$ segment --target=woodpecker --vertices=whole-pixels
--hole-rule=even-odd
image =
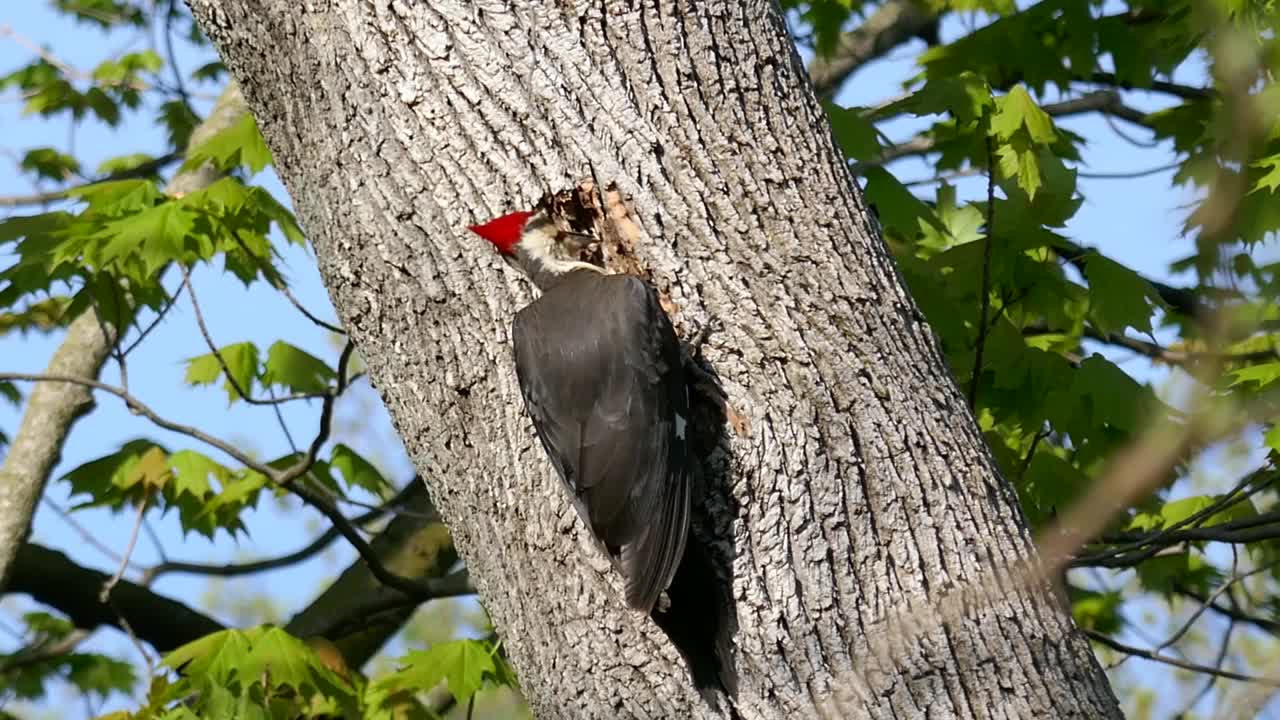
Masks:
[[[634,609],[652,612],[680,566],[689,532],[691,495],[697,466],[689,443],[690,387],[677,337],[653,287],[638,276],[609,273],[577,258],[593,237],[560,230],[545,210],[514,212],[469,229],[494,245],[503,258],[525,274],[542,293],[539,298],[515,314],[512,330],[515,365],[520,388],[538,438],[570,493],[577,512],[611,556],[625,579],[625,602]]]

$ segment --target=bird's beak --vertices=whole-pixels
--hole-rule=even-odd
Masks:
[[[565,231],[561,231],[557,237],[571,254],[576,255],[597,239],[594,236],[589,234]]]

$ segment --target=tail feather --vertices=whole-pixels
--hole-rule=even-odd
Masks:
[[[737,677],[732,650],[731,640],[736,624],[730,591],[722,581],[703,549],[696,542],[689,545],[668,590],[669,607],[652,614],[653,619],[677,647],[688,665],[694,685],[705,694],[718,689],[733,698],[737,692]]]

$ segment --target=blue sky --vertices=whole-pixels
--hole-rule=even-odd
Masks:
[[[229,405],[221,388],[189,389],[182,385],[183,359],[206,352],[195,325],[188,299],[182,300],[128,363],[131,390],[160,414],[193,424],[269,458],[289,451],[283,434],[270,409]],[[1176,281],[1167,271],[1169,263],[1192,252],[1192,243],[1180,233],[1188,193],[1170,186],[1171,170],[1139,180],[1082,179],[1079,186],[1086,202],[1065,233],[1153,278]],[[313,326],[276,293],[264,287],[248,288],[217,270],[196,271],[196,289],[212,335],[219,345],[248,340],[265,347],[280,337],[334,363],[339,347],[327,333]],[[65,148],[74,136],[74,151],[91,171],[98,161],[123,152],[163,149],[163,138],[146,112],[116,130],[88,122],[73,133],[66,122],[43,122],[21,117],[21,103],[10,93],[0,96],[0,162],[12,164],[13,172],[0,172],[0,195],[32,192],[31,184],[16,172],[17,156],[34,146]],[[269,500],[248,521],[250,538],[232,542],[222,535],[214,544],[194,535],[183,538],[172,516],[152,521],[170,558],[208,562],[241,560],[279,554],[301,546],[325,528],[313,512],[283,509]],[[56,53],[66,63],[85,70],[120,51],[123,36],[106,40],[97,29],[74,26],[39,2],[9,2],[0,13],[0,24]],[[365,385],[340,404],[335,437],[374,458],[397,485],[413,474],[378,397]],[[185,438],[168,436],[128,413],[119,401],[103,395],[100,408],[75,427],[56,475],[115,449],[125,440],[146,435],[175,447],[195,447]],[[328,553],[286,571],[240,579],[216,592],[246,599],[267,591],[285,613],[300,608],[354,556],[340,541]],[[1171,152],[1137,147],[1121,139],[1102,119],[1067,119],[1060,124],[1094,141],[1085,151],[1082,169],[1089,172],[1127,171],[1168,163]],[[899,94],[903,80],[912,75],[917,44],[901,49],[867,69],[837,99],[844,105],[869,105]],[[46,505],[42,505],[35,524],[35,540],[68,553],[76,561],[111,572],[115,566]],[[284,266],[295,294],[312,312],[331,322],[335,316],[309,250],[284,249]],[[0,370],[40,372],[61,338],[36,334],[0,338]],[[119,550],[130,530],[131,517],[86,510],[74,516],[94,537]],[[156,591],[203,607],[209,587],[202,577],[169,575],[155,582]],[[285,407],[285,421],[297,439],[314,433],[315,407]],[[29,61],[31,52],[13,39],[0,37],[0,74]],[[188,72],[211,59],[211,52],[179,47],[179,65]],[[156,547],[144,537],[133,554],[134,563],[144,567],[160,560]],[[903,181],[929,176],[928,166],[918,161],[893,167]],[[103,630],[98,644],[134,655],[126,638]],[[0,428],[13,435],[20,415],[13,407],[0,403]],[[979,197],[986,190],[981,177],[958,181],[962,197]],[[1126,362],[1122,367],[1143,379],[1161,381],[1144,362]],[[901,121],[887,129],[894,139],[905,139],[920,121]],[[65,484],[53,483],[48,498],[59,506],[69,507]],[[206,108],[218,87],[197,87],[197,103]],[[1203,70],[1192,66],[1178,79],[1195,84],[1203,80]],[[210,612],[224,621],[236,621],[235,613],[222,606]],[[132,49],[144,49],[152,39],[145,32],[132,39]],[[113,363],[101,379],[115,385],[120,377]],[[268,173],[267,185],[284,199],[281,185]],[[12,615],[0,614],[0,626],[18,627]],[[1139,107],[1155,107],[1156,99],[1132,98]],[[9,600],[4,607],[14,611],[29,605]],[[943,34],[958,32],[958,26],[948,25]]]

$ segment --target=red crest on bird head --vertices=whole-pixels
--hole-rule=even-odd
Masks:
[[[501,254],[508,255],[515,255],[515,247],[519,242],[525,227],[529,219],[534,213],[527,211],[518,211],[501,216],[481,225],[471,225],[468,229],[492,243]]]

